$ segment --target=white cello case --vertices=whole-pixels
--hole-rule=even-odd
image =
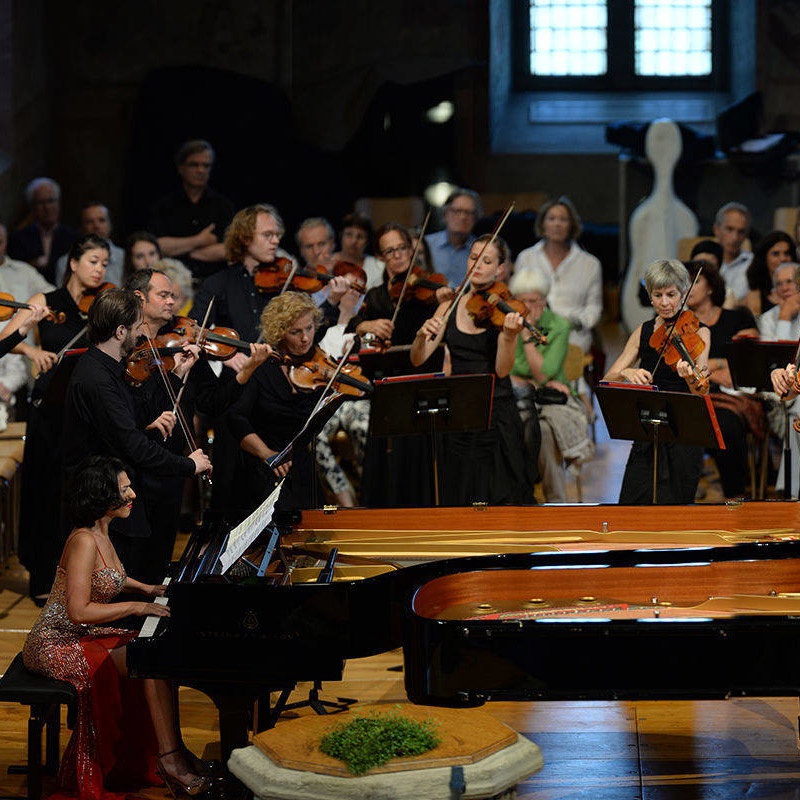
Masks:
[[[662,118],[651,123],[646,134],[645,151],[655,173],[652,193],[639,204],[632,214],[629,221],[630,254],[628,267],[623,281],[620,303],[623,323],[629,332],[653,316],[652,307],[642,307],[638,297],[640,283],[650,263],[657,259],[677,257],[679,239],[698,236],[698,221],[693,212],[677,198],[673,190],[673,171],[682,151],[681,135],[678,126],[671,119]]]

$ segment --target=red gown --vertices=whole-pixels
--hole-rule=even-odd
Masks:
[[[120,792],[135,790],[145,785],[164,785],[155,772],[158,747],[141,681],[120,676],[109,652],[135,638],[135,632],[118,628],[75,623],[70,620],[66,608],[66,571],[59,564],[48,601],[26,640],[23,652],[24,663],[28,670],[74,684],[78,694],[77,721],[63,758],[59,773],[59,784],[64,793],[56,796],[93,800],[116,800],[124,797]],[[92,573],[91,598],[93,602],[108,603],[122,590],[126,579],[125,573],[104,565]]]

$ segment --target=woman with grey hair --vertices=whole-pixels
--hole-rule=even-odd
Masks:
[[[678,361],[674,373],[649,343],[654,332],[672,323],[681,309],[683,299],[691,286],[688,271],[680,261],[661,259],[650,264],[645,275],[645,284],[657,317],[643,323],[631,334],[621,354],[608,371],[604,380],[642,386],[651,385],[666,391],[708,394],[709,382],[699,383],[690,364],[682,359]],[[702,467],[703,447],[678,443],[661,443],[658,452],[657,502],[667,504],[693,504]],[[625,504],[647,504],[652,502],[653,444],[648,442],[634,442],[626,465],[619,502]],[[706,347],[696,360],[697,367],[706,373],[710,338],[709,328],[703,326],[697,332]]]
[[[516,298],[524,303],[527,309],[525,320],[547,333],[547,343],[541,344],[525,333],[518,338],[514,365],[511,372],[512,384],[524,426],[526,450],[536,459],[545,499],[549,502],[563,502],[567,501],[565,462],[568,467],[576,467],[594,456],[594,446],[589,433],[588,418],[584,406],[567,383],[564,366],[569,347],[570,322],[553,312],[547,305],[550,283],[548,277],[537,270],[527,270],[513,275],[509,287]],[[536,454],[529,446],[530,441],[538,441],[542,440]]]

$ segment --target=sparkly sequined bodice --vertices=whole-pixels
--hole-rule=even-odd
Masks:
[[[54,674],[53,654],[55,649],[76,643],[80,638],[88,636],[99,636],[119,631],[119,628],[76,623],[69,618],[66,607],[66,571],[59,564],[49,598],[39,617],[34,624],[26,641],[23,653],[24,662],[29,669],[56,677],[61,677]],[[126,574],[111,567],[104,566],[92,572],[90,598],[92,602],[107,603],[120,593],[126,581]]]

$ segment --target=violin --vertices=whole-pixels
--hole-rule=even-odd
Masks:
[[[692,367],[692,377],[685,380],[702,394],[708,394],[710,387],[707,370],[697,365],[696,360],[705,349],[705,343],[699,334],[700,322],[692,311],[686,310],[680,314],[674,324],[667,323],[655,329],[649,340],[649,345],[662,355],[664,361],[673,371],[677,371],[677,363],[682,359]]]
[[[436,291],[449,285],[447,277],[440,273],[428,272],[418,266],[414,265],[408,279],[406,291],[404,298],[412,297],[421,303],[431,303],[436,301]],[[389,286],[389,293],[392,300],[396,301],[400,298],[405,280],[405,272],[393,277]]]
[[[292,279],[292,287],[297,290],[313,294],[320,290],[335,277],[350,277],[350,287],[363,295],[366,291],[367,275],[361,266],[345,261],[337,261],[329,274],[323,267],[312,268],[308,267],[297,269]]]
[[[134,388],[140,386],[148,380],[154,372],[160,368],[166,372],[172,371],[174,364],[174,358],[183,348],[186,342],[182,337],[174,333],[167,333],[159,336],[152,340],[146,339],[134,348],[126,360],[125,381]]]
[[[339,365],[318,346],[310,359],[290,367],[288,371],[289,380],[296,388],[302,391],[311,391],[326,387]],[[347,362],[341,369],[332,386],[338,393],[361,397],[372,392],[373,388],[371,382],[364,377],[360,368],[354,364]]]
[[[545,332],[524,319],[529,310],[522,301],[515,298],[503,282],[498,281],[488,287],[477,291],[467,300],[466,309],[478,326],[502,328],[506,314],[516,312],[523,315],[523,327],[529,331],[537,344],[547,344],[547,337]]]
[[[17,309],[29,309],[32,307],[28,304],[15,301],[12,295],[4,292],[0,292],[0,322],[6,321],[11,318]],[[66,318],[66,314],[60,311],[58,312],[48,309],[48,313],[44,318],[56,324],[61,324],[65,322]]]
[[[293,265],[291,259],[283,257],[279,257],[271,263],[267,264],[259,264],[253,274],[254,284],[259,291],[266,294],[272,294],[280,292],[283,288],[291,273]]]
[[[118,288],[112,282],[104,282],[95,288],[89,289],[85,289],[83,294],[78,303],[78,308],[81,313],[87,315],[95,299],[106,290]]]
[[[174,321],[173,333],[181,337],[185,343],[197,345],[208,358],[215,360],[225,361],[231,358],[238,352],[244,352],[249,355],[251,351],[251,343],[241,340],[236,330],[225,327],[216,327],[212,330],[201,331],[201,324],[190,318],[184,317],[176,317]]]

